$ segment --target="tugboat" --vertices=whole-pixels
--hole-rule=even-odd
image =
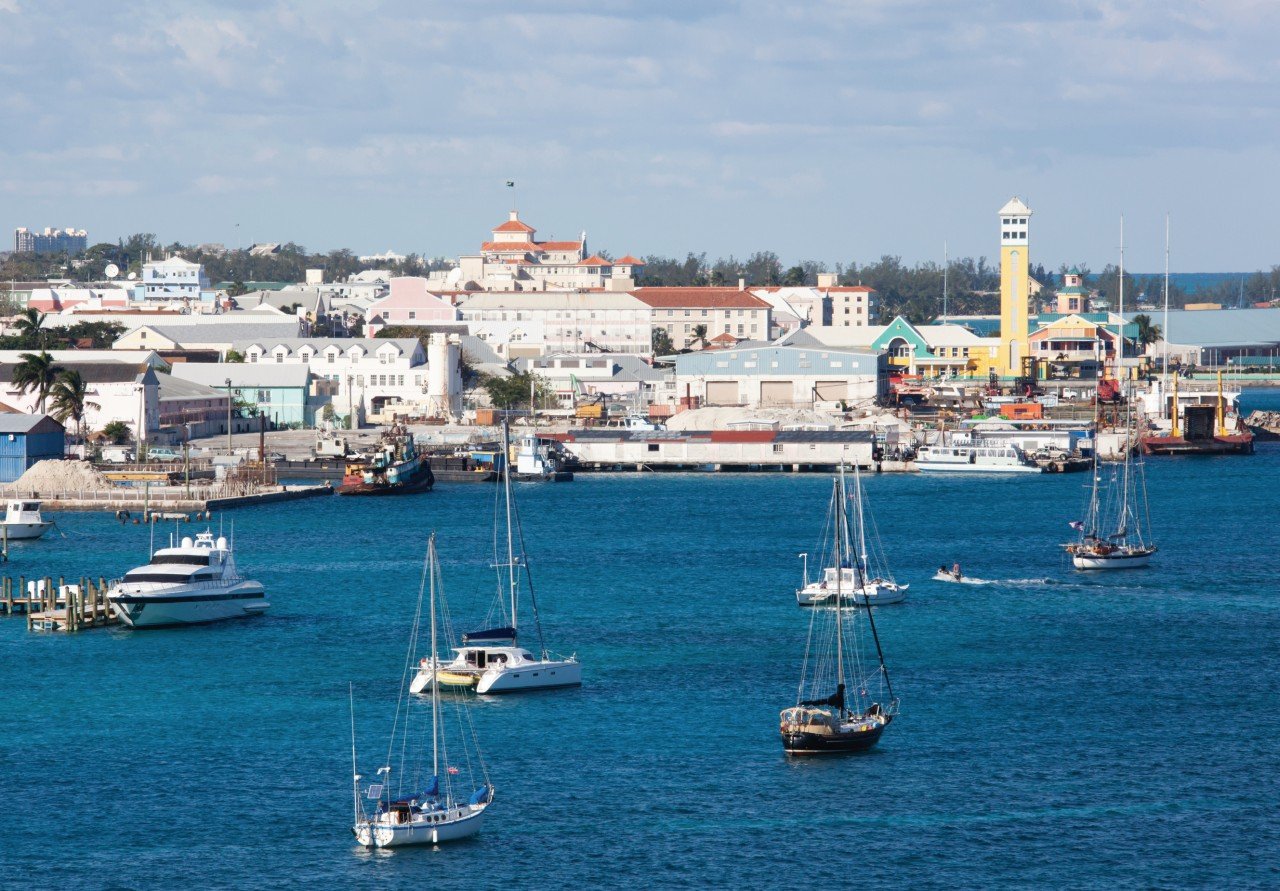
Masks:
[[[427,459],[417,451],[412,435],[404,428],[396,426],[386,432],[370,456],[347,464],[342,484],[337,491],[339,495],[379,495],[408,494],[429,491],[433,486],[434,478]]]

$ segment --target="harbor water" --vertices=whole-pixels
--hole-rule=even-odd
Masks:
[[[238,563],[266,585],[272,610],[262,619],[175,630],[96,629],[73,635],[29,633],[21,619],[0,621],[1,732],[7,824],[0,852],[0,883],[13,887],[147,888],[390,887],[1065,887],[1280,886],[1280,839],[1280,608],[1274,563],[1280,447],[1261,445],[1253,458],[1157,459],[1147,464],[1152,520],[1160,548],[1151,569],[1100,575],[1072,571],[1060,548],[1085,502],[1088,474],[1011,478],[890,475],[865,479],[871,509],[897,579],[912,584],[907,602],[877,609],[878,626],[902,710],[876,750],[861,756],[799,761],[782,756],[777,712],[794,701],[809,617],[794,604],[803,551],[817,551],[831,482],[820,475],[582,475],[570,485],[519,484],[518,492],[548,646],[583,660],[583,688],[476,702],[475,721],[498,793],[480,836],[450,846],[366,853],[352,840],[348,684],[353,682],[362,774],[383,762],[428,532],[437,532],[450,608],[459,625],[480,625],[492,599],[493,487],[463,484],[400,499],[317,499],[232,513]],[[147,530],[97,514],[62,514],[62,536],[11,548],[10,575],[112,575],[145,561]],[[956,562],[985,585],[932,582],[938,565]]]

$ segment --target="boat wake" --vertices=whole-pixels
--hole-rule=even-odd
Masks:
[[[940,572],[933,575],[933,580],[938,581],[960,584],[979,585],[986,585],[996,583],[990,580],[964,576],[958,579],[950,573]]]

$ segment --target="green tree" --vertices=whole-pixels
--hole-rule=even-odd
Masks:
[[[13,382],[23,394],[35,391],[38,397],[37,406],[39,413],[43,414],[48,396],[61,369],[55,364],[52,356],[43,350],[38,354],[24,353],[19,356],[21,361],[15,368],[13,374]]]
[[[692,332],[693,339],[699,343],[701,348],[705,348],[707,345],[708,326],[704,324],[698,324],[693,327]]]
[[[101,432],[105,436],[114,444],[120,444],[125,442],[130,438],[131,432],[127,424],[122,421],[116,420],[111,422],[104,426]]]
[[[20,313],[14,324],[14,328],[23,342],[33,347],[44,346],[49,334],[43,327],[47,316],[34,308],[28,307]]]
[[[670,355],[675,352],[675,347],[669,334],[663,327],[654,327],[652,330],[652,338],[651,343],[653,352],[657,355]]]
[[[226,354],[224,361],[228,363],[243,363],[245,359],[244,355],[234,349],[230,349]]]
[[[228,286],[225,292],[229,297],[236,297],[241,296],[247,293],[248,289],[243,281],[237,279]]]
[[[487,375],[481,376],[481,385],[487,393],[493,405],[497,407],[514,409],[528,406],[531,389],[531,384],[534,389],[536,399],[541,402],[549,393],[543,378],[526,371],[506,377]]]
[[[803,286],[806,282],[806,270],[801,266],[797,265],[792,267],[787,270],[782,279],[782,285],[796,287]]]
[[[1137,314],[1132,321],[1137,327],[1137,341],[1144,349],[1157,342],[1162,338],[1162,332],[1160,326],[1153,323],[1151,317],[1146,314]]]
[[[97,409],[101,406],[87,399],[87,385],[78,370],[64,369],[59,374],[50,391],[51,413],[53,417],[65,426],[68,420],[74,422],[77,437],[82,441],[84,437],[84,421],[87,408]]]

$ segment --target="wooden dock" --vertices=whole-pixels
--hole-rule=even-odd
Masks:
[[[86,577],[68,584],[62,576],[56,582],[50,577],[28,580],[24,576],[17,579],[5,576],[0,582],[0,609],[5,616],[26,615],[28,631],[76,631],[119,624],[120,620],[114,613],[107,599],[108,584],[101,576],[96,580]]]

